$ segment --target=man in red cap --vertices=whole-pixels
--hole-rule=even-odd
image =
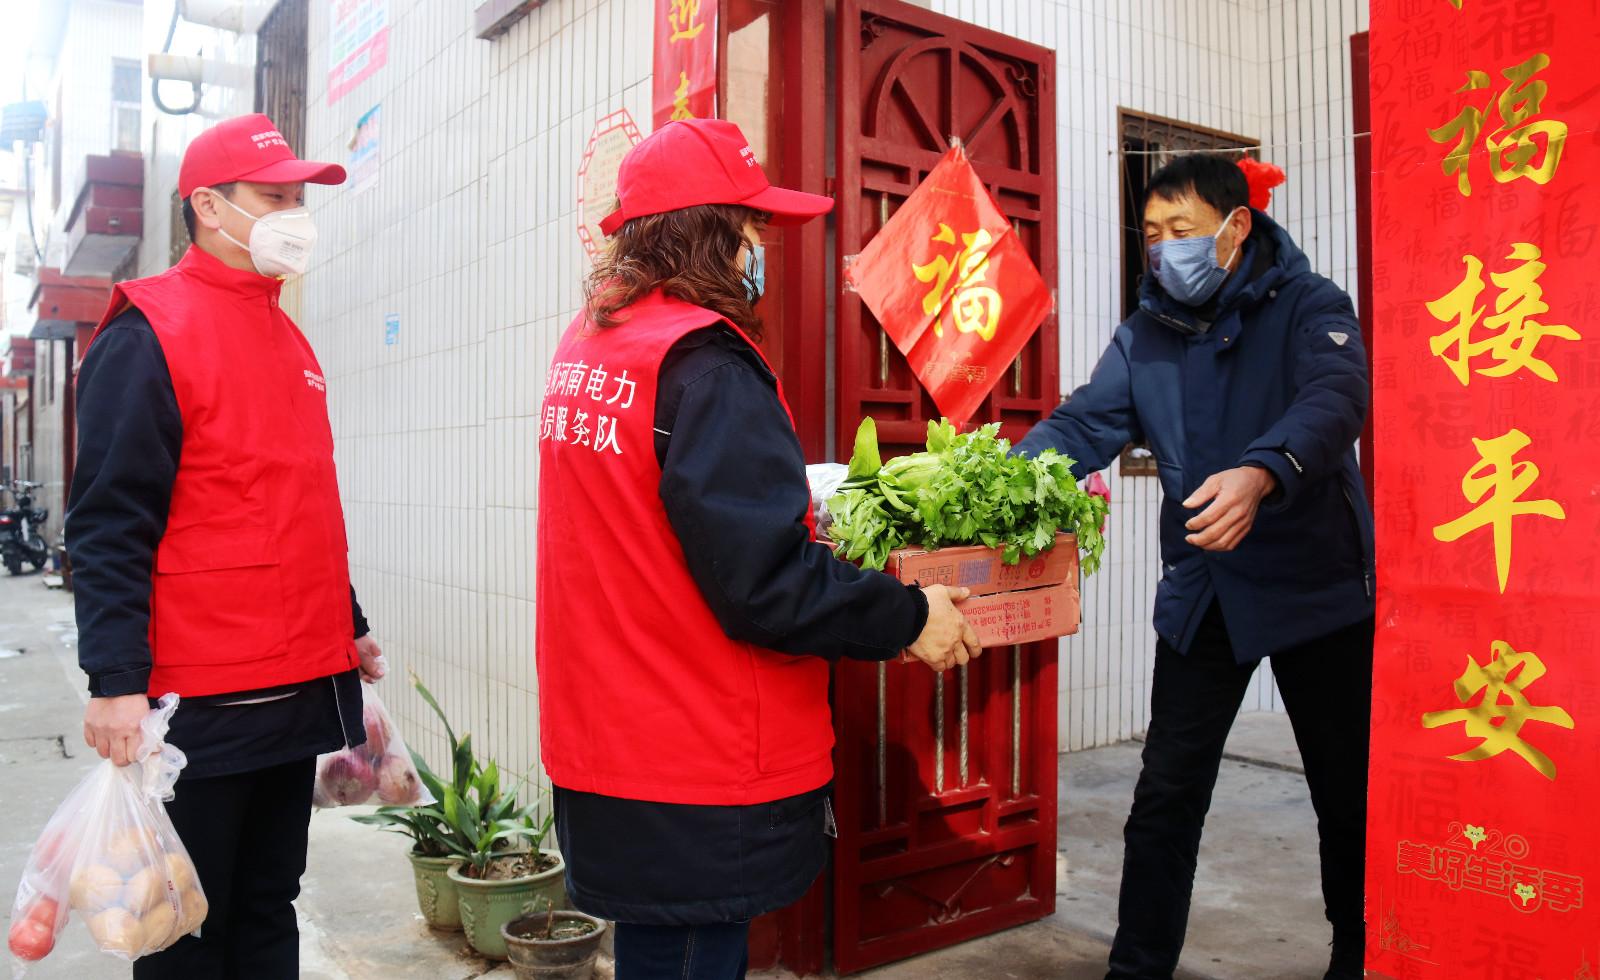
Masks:
[[[270,120],[259,113],[222,122],[198,137],[186,152],[178,183],[192,246],[176,266],[157,276],[120,284],[84,358],[77,389],[79,451],[67,516],[82,669],[90,676],[85,742],[120,765],[132,761],[151,696],[181,695],[167,738],[189,757],[168,813],[196,865],[210,908],[200,933],[134,963],[135,978],[294,978],[298,972],[298,934],[293,906],[304,870],[316,755],[365,741],[359,678],[381,676],[381,661],[351,589],[323,373],[307,341],[278,304],[282,281],[308,265],[317,233],[304,203],[304,183],[338,184],[346,178],[342,167],[299,160]]]

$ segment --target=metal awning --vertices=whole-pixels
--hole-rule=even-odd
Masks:
[[[75,339],[79,324],[74,321],[40,319],[36,322],[29,335],[29,339],[50,341]]]

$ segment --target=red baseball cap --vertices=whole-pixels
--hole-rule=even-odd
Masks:
[[[187,199],[196,188],[241,181],[264,183],[293,183],[306,182],[334,185],[345,182],[346,172],[341,165],[299,160],[278,129],[266,115],[257,113],[229,119],[206,130],[193,140],[186,150],[180,170],[178,188],[180,198]]]
[[[770,214],[774,225],[795,225],[831,211],[834,201],[828,197],[772,186],[739,128],[726,120],[697,118],[670,122],[630,150],[619,167],[617,186],[620,207],[600,222],[602,233],[612,235],[629,219],[708,204],[740,205]]]

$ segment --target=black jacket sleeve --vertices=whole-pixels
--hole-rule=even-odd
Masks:
[[[1141,437],[1133,401],[1131,371],[1125,351],[1119,342],[1122,336],[1120,327],[1118,336],[1102,355],[1088,382],[1075,390],[1068,401],[1058,406],[1048,418],[1036,424],[1013,451],[1030,457],[1051,448],[1073,459],[1073,476],[1081,480],[1091,473],[1105,469],[1130,442],[1138,441]]]
[[[810,540],[804,521],[811,504],[802,449],[769,374],[743,342],[715,329],[709,342],[702,332],[668,355],[661,374],[655,421],[662,464],[660,497],[684,550],[690,573],[722,627],[733,638],[782,652],[871,660],[889,659],[916,640],[927,620],[927,601],[919,589],[835,558],[826,546]]]
[[[145,693],[152,664],[148,635],[151,585],[155,552],[165,529],[182,443],[182,420],[164,354],[146,318],[132,307],[118,316],[88,349],[77,381],[78,456],[70,492],[65,527],[79,634],[79,663],[89,677],[89,690],[93,697]]]
[[[1369,406],[1370,390],[1360,326],[1349,297],[1339,290],[1320,308],[1295,323],[1296,336],[1294,378],[1296,393],[1285,415],[1275,425],[1248,447],[1239,464],[1255,465],[1272,472],[1279,488],[1267,502],[1272,507],[1287,507],[1306,484],[1336,473],[1353,445],[1361,436]]]
[[[370,634],[370,625],[365,618],[353,585],[350,588],[354,629],[354,639],[360,639]]]

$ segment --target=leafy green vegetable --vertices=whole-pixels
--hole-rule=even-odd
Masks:
[[[875,422],[867,416],[858,429],[855,441],[853,454],[848,469],[847,480],[865,479],[874,476],[882,466],[877,442]]]
[[[1082,492],[1071,472],[1072,460],[1049,449],[1032,458],[1010,455],[1010,441],[1000,437],[998,423],[960,434],[946,419],[928,424],[927,450],[881,462],[874,419],[868,418],[859,427],[847,479],[826,505],[833,520],[829,533],[840,546],[842,556],[872,569],[884,569],[890,551],[912,544],[930,548],[973,544],[1002,548],[1004,560],[1011,564],[1053,547],[1058,529],[1077,535],[1086,574],[1097,572],[1105,545],[1101,531],[1108,509],[1105,499]]]

